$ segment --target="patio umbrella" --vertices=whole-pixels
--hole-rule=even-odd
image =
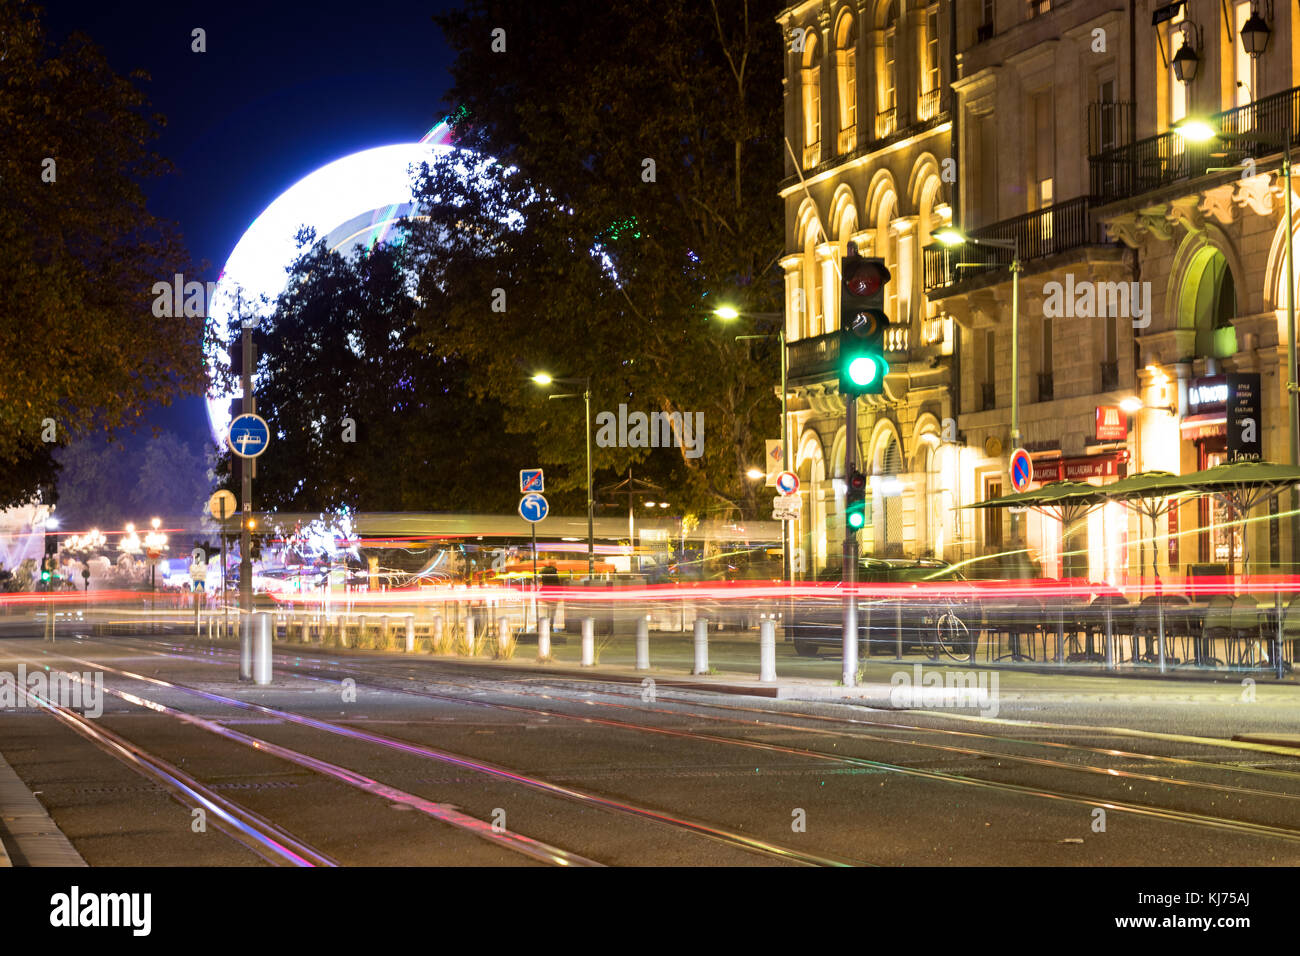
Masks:
[[[1129,476],[1105,487],[1105,492],[1108,498],[1119,502],[1139,515],[1139,523],[1144,516],[1150,519],[1152,528],[1153,574],[1158,584],[1158,540],[1156,536],[1156,524],[1158,519],[1168,513],[1177,497],[1186,491],[1178,476],[1166,471],[1148,471]],[[1139,536],[1140,560],[1140,576],[1144,581],[1145,569],[1145,542]]]
[[[1218,499],[1239,516],[1247,515],[1257,505],[1293,485],[1300,484],[1300,467],[1263,461],[1239,461],[1225,463],[1181,478],[1188,491],[1197,494],[1208,494]],[[1243,574],[1247,573],[1249,556],[1249,537],[1243,533]],[[1233,558],[1233,545],[1230,537],[1229,564],[1231,569]]]
[[[1095,507],[1106,500],[1105,488],[1078,481],[1058,481],[1033,489],[963,506],[971,509],[1002,507],[1024,506],[1045,514],[1061,522],[1063,545],[1073,524],[1085,516]]]

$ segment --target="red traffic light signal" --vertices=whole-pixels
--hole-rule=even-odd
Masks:
[[[848,294],[857,297],[868,297],[876,295],[891,278],[889,270],[881,260],[850,256],[843,259],[843,281]]]

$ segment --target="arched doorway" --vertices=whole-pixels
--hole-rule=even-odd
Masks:
[[[903,459],[900,445],[896,436],[892,432],[886,434],[878,448],[872,464],[871,488],[872,502],[871,510],[874,545],[873,552],[876,556],[889,557],[903,557],[903,549]]]

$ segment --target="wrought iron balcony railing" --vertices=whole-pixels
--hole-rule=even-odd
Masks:
[[[1239,107],[1215,114],[1207,121],[1216,129],[1239,136],[1257,133],[1276,141],[1267,142],[1256,139],[1213,140],[1208,143],[1191,143],[1172,130],[1106,151],[1090,158],[1091,194],[1098,205],[1112,203],[1206,175],[1211,167],[1232,166],[1246,159],[1256,159],[1279,153],[1289,128],[1293,147],[1300,143],[1300,88],[1293,88]]]
[[[973,230],[970,234],[975,239],[1016,240],[1022,263],[1058,254],[1080,246],[1105,244],[1103,228],[1092,220],[1090,202],[1087,197],[1080,197]],[[978,275],[1011,265],[1013,250],[968,243],[957,248],[934,244],[924,249],[924,283],[926,295],[932,298],[942,297],[947,289]]]

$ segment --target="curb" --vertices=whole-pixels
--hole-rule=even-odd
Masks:
[[[35,796],[8,763],[0,755],[0,867],[22,866],[47,867],[84,867],[88,865],[61,831]],[[11,853],[19,857],[19,863],[14,863]]]

